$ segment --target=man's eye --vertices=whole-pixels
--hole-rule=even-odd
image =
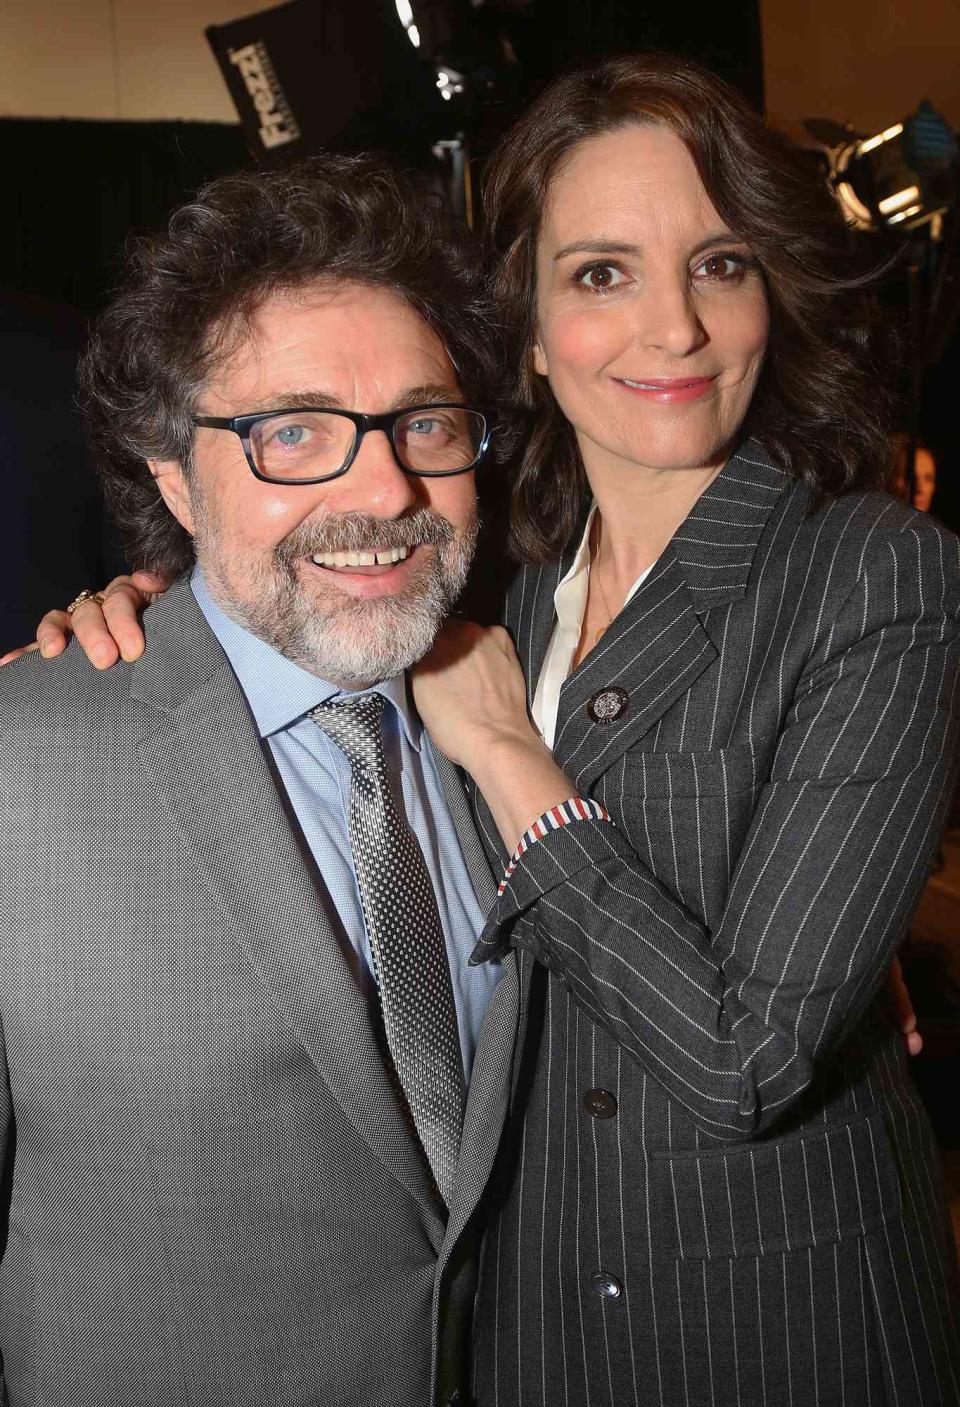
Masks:
[[[276,442],[285,447],[296,447],[302,444],[309,434],[307,427],[299,424],[289,424],[276,428],[273,437]]]
[[[627,280],[623,271],[614,264],[602,262],[596,262],[579,268],[574,277],[575,282],[589,289],[600,292],[615,288],[619,286]]]
[[[438,435],[450,427],[436,417],[419,417],[407,422],[406,428],[409,433],[419,436],[425,436]]]

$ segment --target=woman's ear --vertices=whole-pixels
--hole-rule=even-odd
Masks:
[[[170,461],[148,460],[148,466],[167,507],[184,529],[192,536],[195,531],[188,484],[181,465],[178,461]]]
[[[538,336],[534,342],[532,352],[532,363],[535,373],[542,376],[548,376],[548,365],[546,355]]]

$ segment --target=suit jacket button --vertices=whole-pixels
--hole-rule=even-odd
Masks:
[[[597,1271],[590,1276],[590,1286],[599,1297],[606,1299],[617,1299],[622,1295],[623,1289],[622,1283],[615,1277],[603,1271]]]
[[[611,1119],[618,1113],[618,1104],[616,1098],[608,1091],[598,1088],[587,1090],[583,1097],[584,1106],[589,1114],[597,1119]]]
[[[608,725],[618,720],[629,708],[629,696],[622,688],[611,686],[594,695],[587,704],[587,712],[593,722],[602,725]]]

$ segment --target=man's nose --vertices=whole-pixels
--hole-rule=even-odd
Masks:
[[[396,518],[418,503],[418,481],[403,471],[396,459],[389,436],[384,430],[369,430],[364,435],[354,460],[346,474],[329,485],[335,492],[335,502],[328,501],[337,512],[363,512],[385,518]]]

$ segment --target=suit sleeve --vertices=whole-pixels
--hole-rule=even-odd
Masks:
[[[825,627],[786,711],[769,778],[761,790],[720,921],[711,932],[656,877],[613,824],[587,820],[552,831],[523,854],[488,920],[475,957],[502,949],[519,914],[526,915],[522,943],[566,985],[576,1001],[716,1139],[752,1138],[778,1117],[809,1086],[815,1066],[856,1021],[877,989],[922,890],[950,799],[956,749],[960,647],[960,542],[930,527],[875,542],[840,613]]]
[[[0,1016],[0,1169],[0,1218],[5,1228],[9,1217],[10,1194],[13,1172],[11,1163],[14,1149],[14,1122],[3,1023]],[[6,1385],[4,1353],[7,1344],[0,1338],[0,1403],[7,1404],[8,1398]]]

